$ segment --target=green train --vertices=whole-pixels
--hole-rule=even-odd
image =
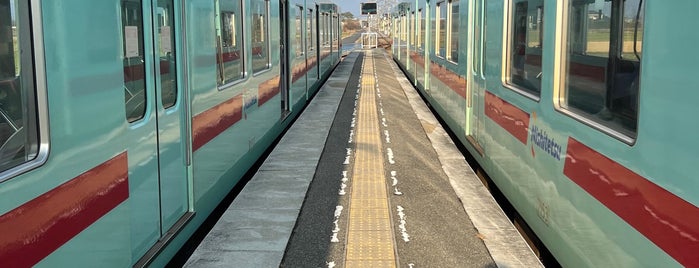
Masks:
[[[699,83],[692,78],[697,72],[698,54],[692,52],[699,39],[699,32],[692,29],[699,2],[691,0],[663,1],[615,0],[415,0],[401,2],[392,13],[393,57],[492,181],[491,188],[497,188],[515,209],[514,223],[530,235],[533,248],[546,248],[559,264],[566,267],[699,267],[699,153],[699,143],[693,134],[699,133],[698,115]]]
[[[62,1],[28,0],[0,0],[0,231],[0,267],[95,267],[164,266],[306,104],[341,59],[339,10],[335,4],[298,0],[70,0]]]

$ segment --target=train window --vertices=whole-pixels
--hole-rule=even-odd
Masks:
[[[484,58],[482,54],[483,50],[482,33],[482,20],[484,13],[482,0],[478,0],[473,2],[473,6],[474,10],[473,15],[473,38],[472,42],[473,46],[473,52],[472,50],[474,60],[472,68],[474,74],[480,74],[482,71],[482,62]]]
[[[225,87],[237,81],[245,78],[244,49],[244,45],[242,41],[243,29],[242,31],[243,24],[242,20],[243,16],[240,0],[214,0],[216,11],[215,23],[216,31],[216,42],[217,82],[220,89]],[[260,39],[264,37],[258,36]]]
[[[400,19],[399,17],[395,17],[394,19],[393,30],[393,35],[396,39],[400,40]],[[398,46],[393,46],[396,47]]]
[[[404,42],[408,39],[405,37],[405,33],[409,30],[404,29],[406,28],[405,22],[406,20],[405,15],[401,15],[400,18],[400,38],[401,44],[399,45],[403,46],[403,42]]]
[[[252,27],[252,68],[254,74],[270,68],[270,60],[269,53],[270,49],[269,36],[269,0],[263,1],[251,1]]]
[[[319,16],[319,40],[320,46],[321,48],[325,46],[325,39],[326,41],[325,34],[326,34],[325,27],[326,20],[325,19],[325,13],[320,13]]]
[[[334,18],[334,14],[333,16],[332,11],[329,16],[329,25],[328,23],[329,28],[330,40],[329,38],[330,43],[330,47],[331,51],[334,51],[335,50],[334,43],[337,34],[335,30],[333,22],[335,21]]]
[[[329,25],[330,18],[328,13],[325,13],[324,16],[324,33],[325,37],[324,38],[325,46],[328,47],[329,45],[330,38]]]
[[[36,159],[39,149],[39,137],[36,89],[34,82],[34,71],[32,49],[32,39],[30,26],[28,1],[6,0],[0,0],[0,173]]]
[[[561,107],[590,125],[596,126],[628,142],[624,137],[635,139],[637,124],[639,80],[644,14],[642,0],[589,0],[585,1],[571,1],[568,7],[568,25],[565,50],[562,54],[562,77],[560,95]]]
[[[174,9],[172,0],[159,0],[157,10],[157,22],[156,29],[159,34],[159,62],[162,93],[162,104],[164,108],[168,108],[174,106],[177,100],[176,65],[176,60],[174,30]]]
[[[423,37],[425,33],[425,28],[424,19],[425,19],[423,15],[422,9],[419,9],[418,12],[417,29],[415,30],[419,31],[417,37],[417,45],[420,50],[422,50],[424,46],[423,41]]]
[[[306,45],[308,53],[308,57],[313,57],[315,52],[315,37],[313,29],[313,22],[314,10],[310,9],[309,9],[307,14],[306,21]]]
[[[510,3],[510,9],[506,71],[506,83],[514,88],[523,92],[535,98],[539,98],[541,90],[543,37],[543,18],[544,0],[517,0]]]
[[[143,27],[142,4],[142,0],[121,0],[122,15],[123,45],[124,52],[123,65],[126,117],[128,122],[134,122],[144,117],[146,109],[146,75],[144,61],[144,48]]]
[[[295,40],[294,44],[295,56],[299,58],[304,56],[303,32],[302,24],[303,9],[303,7],[299,6],[298,6],[295,10],[295,24],[294,22],[295,28],[295,32],[294,36],[295,36],[294,40]]]
[[[410,29],[408,30],[410,34],[410,43],[411,47],[416,45],[415,44],[416,39],[415,36],[416,32],[415,23],[415,12],[411,12],[410,14],[409,21],[409,25]]]
[[[460,24],[459,19],[459,1],[449,1],[448,10],[449,8],[448,17],[448,27],[450,27],[448,33],[448,44],[447,42],[448,50],[447,59],[455,63],[458,63],[458,54],[459,28]]]
[[[435,52],[437,56],[444,57],[446,54],[446,47],[447,39],[446,41],[447,31],[447,6],[446,2],[438,2],[437,5],[435,18],[437,19],[436,28],[437,35],[435,41],[436,41],[435,46],[436,51]]]

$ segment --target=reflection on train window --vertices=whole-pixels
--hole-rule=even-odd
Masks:
[[[221,87],[241,79],[245,78],[244,52],[242,38],[242,18],[243,18],[240,0],[214,0],[216,11],[216,40],[217,84]]]
[[[328,46],[327,45],[327,31],[326,27],[327,23],[327,13],[322,12],[320,16],[320,27],[319,25],[320,31],[320,42],[322,47]]]
[[[407,42],[407,20],[408,20],[406,16],[403,14],[401,17],[401,38],[402,44],[400,45],[405,45],[404,42]]]
[[[177,100],[176,63],[174,24],[174,9],[172,0],[158,0],[156,30],[159,36],[159,60],[160,76],[162,92],[162,104],[164,108],[168,108],[174,106]]]
[[[543,44],[542,40],[543,28],[543,16],[544,0],[519,0],[513,2],[510,7],[512,16],[510,20],[509,40],[507,68],[507,83],[530,94],[539,97],[541,89],[542,65],[542,56]]]
[[[31,38],[30,34],[28,1],[6,0],[0,0],[0,172],[2,172],[32,160],[36,157],[38,150],[38,123],[34,81]]]
[[[448,38],[447,49],[448,53],[447,55],[447,59],[455,63],[458,63],[458,54],[459,28],[460,24],[459,19],[459,1],[449,1],[448,7],[450,10],[448,13],[448,26],[450,29],[448,32]]]
[[[643,0],[590,0],[586,1],[572,1],[569,7],[567,39],[567,51],[564,56],[565,71],[563,77],[565,84],[561,98],[565,100],[562,104],[564,108],[629,137],[635,137],[637,125],[639,78],[644,16],[643,7]]]
[[[334,51],[335,49],[335,41],[334,43],[337,33],[335,32],[334,23],[335,19],[333,14],[331,12],[328,18],[329,20],[328,26],[329,28],[329,32],[330,40],[329,38],[330,43],[330,47],[331,51]]]
[[[418,12],[417,31],[419,31],[417,37],[417,46],[420,52],[421,51],[422,51],[424,47],[423,41],[423,37],[425,33],[425,26],[424,21],[425,19],[423,15],[422,9],[419,9]]]
[[[410,44],[411,48],[415,46],[416,39],[415,34],[416,36],[415,19],[415,12],[411,12],[410,14],[409,21],[409,28],[408,32],[410,33],[409,40],[410,38]]]
[[[269,36],[268,14],[269,10],[269,1],[265,0],[266,1],[252,1],[251,5],[252,21],[252,62],[253,74],[270,68],[269,53],[270,49]]]
[[[123,65],[125,99],[126,117],[129,122],[134,122],[144,117],[146,109],[146,94],[145,90],[146,84],[146,76],[144,60],[142,0],[121,0],[122,15],[123,45],[124,52]]]
[[[483,58],[482,51],[483,53],[481,30],[481,21],[483,17],[483,0],[477,0],[473,2],[473,40],[471,40],[473,47],[472,55],[474,60],[472,65],[474,74],[480,74]]]
[[[437,56],[444,57],[446,53],[446,47],[447,39],[446,41],[447,33],[447,6],[446,2],[438,2],[437,5],[435,18],[437,19],[436,27],[436,31],[437,35],[435,41],[436,41],[435,46],[436,51],[435,52]]]
[[[397,46],[395,47],[399,48],[402,40],[403,40],[403,31],[402,27],[403,17],[402,15],[396,18],[396,35],[394,36],[397,36],[398,40],[399,41]]]
[[[307,13],[306,22],[306,45],[307,49],[308,57],[311,58],[315,55],[315,37],[313,29],[313,22],[314,10],[310,9],[309,9]]]
[[[302,23],[303,21],[303,7],[297,6],[294,12],[295,21],[294,22],[295,27],[294,36],[294,45],[295,57],[299,58],[304,56],[303,33]]]

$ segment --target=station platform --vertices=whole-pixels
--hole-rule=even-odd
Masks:
[[[342,61],[299,118],[289,129],[241,192],[186,262],[185,267],[542,267],[540,262],[468,165],[464,157],[385,50],[375,49],[350,52]]]

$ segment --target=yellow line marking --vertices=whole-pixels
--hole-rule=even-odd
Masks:
[[[382,141],[376,104],[376,84],[374,72],[374,61],[372,52],[368,51],[363,62],[361,88],[355,134],[356,146],[350,199],[348,235],[346,249],[345,267],[396,267],[393,233],[388,202],[388,193],[384,174]]]

